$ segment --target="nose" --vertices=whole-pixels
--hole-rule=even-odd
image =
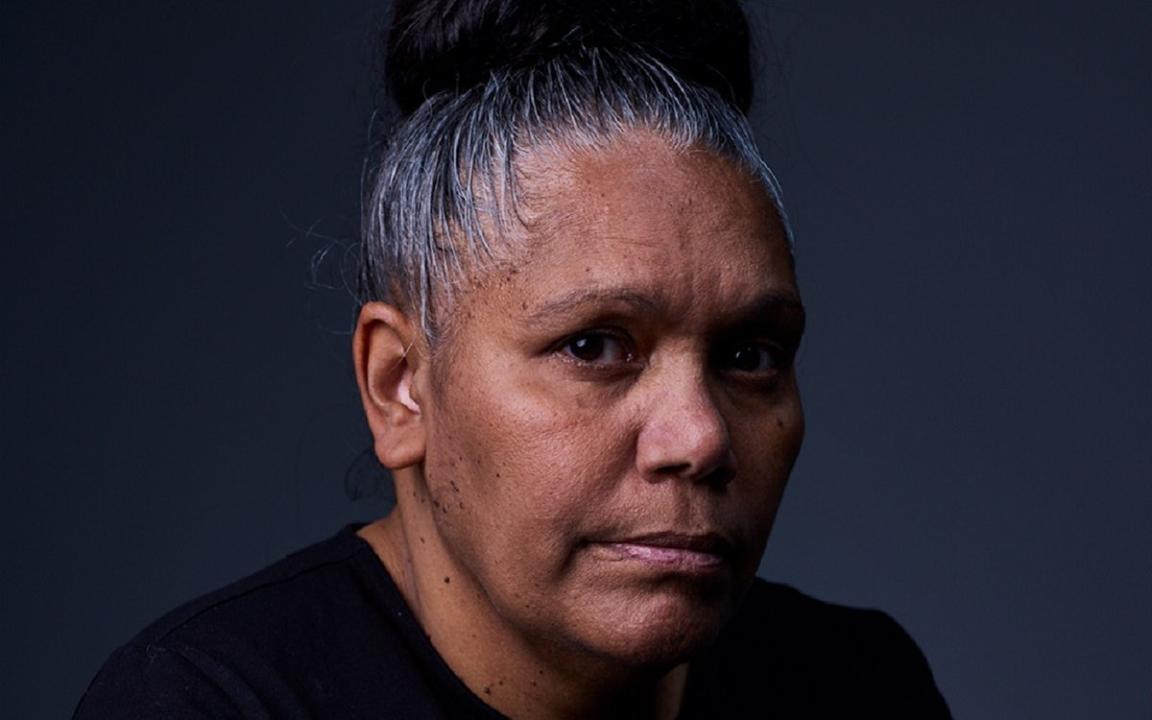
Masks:
[[[637,466],[643,477],[653,483],[674,477],[724,487],[734,477],[735,461],[726,419],[714,399],[705,377],[700,372],[686,372],[675,378],[665,378],[650,398],[644,423],[637,438]]]

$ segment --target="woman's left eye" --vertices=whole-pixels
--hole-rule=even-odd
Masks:
[[[561,350],[568,356],[583,363],[605,365],[631,361],[634,356],[623,340],[605,332],[589,331],[571,337],[561,346]]]
[[[742,373],[757,374],[772,373],[782,369],[785,363],[782,357],[782,353],[778,347],[763,342],[747,341],[730,344],[721,350],[717,359],[723,369]]]

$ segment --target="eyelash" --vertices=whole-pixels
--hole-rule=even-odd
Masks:
[[[634,364],[636,360],[636,351],[630,338],[625,334],[618,331],[603,329],[583,331],[567,338],[559,344],[557,350],[563,353],[565,358],[570,361],[588,367],[614,367]],[[577,351],[577,345],[583,342],[589,342],[594,350],[597,344],[602,346],[608,343],[613,343],[619,346],[620,360],[601,360],[597,358],[604,354],[603,346],[596,355],[597,359],[581,358]]]
[[[715,355],[714,363],[719,367],[724,367],[725,363],[730,363],[728,368],[730,372],[749,376],[770,374],[774,375],[787,370],[791,360],[791,354],[775,343],[756,340],[743,340],[725,344]],[[734,354],[727,359],[722,357],[726,352],[740,352],[745,350],[753,350],[760,354],[757,360],[763,360],[768,363],[768,367],[762,369],[758,367],[751,369],[737,367],[738,363]]]

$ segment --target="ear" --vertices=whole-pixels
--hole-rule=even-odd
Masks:
[[[423,345],[415,324],[401,311],[395,307],[381,302],[369,302],[361,308],[353,340],[354,368],[367,421],[373,436],[376,456],[385,467],[395,470],[422,462],[425,452],[425,433],[417,380],[422,368]]]

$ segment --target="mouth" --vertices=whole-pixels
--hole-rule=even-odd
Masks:
[[[706,573],[718,571],[730,563],[733,553],[732,544],[716,533],[694,534],[670,533],[652,533],[598,542],[590,544],[597,556],[607,560],[640,564],[656,570],[678,571],[692,573]]]

